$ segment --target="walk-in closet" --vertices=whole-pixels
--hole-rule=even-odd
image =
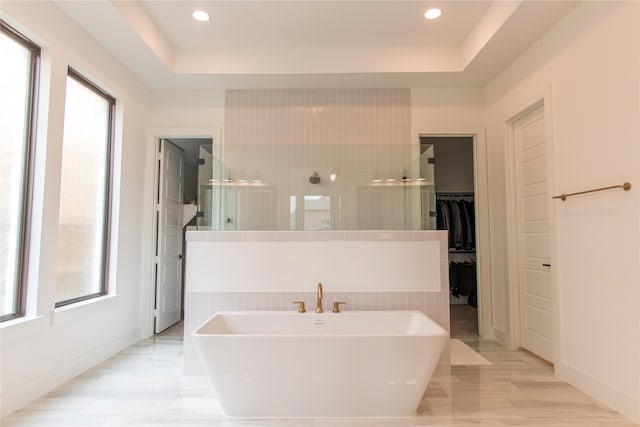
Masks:
[[[422,151],[433,146],[436,202],[436,223],[438,229],[449,231],[449,272],[451,336],[478,335],[478,296],[476,254],[476,231],[474,186],[474,136],[421,136],[420,140]]]

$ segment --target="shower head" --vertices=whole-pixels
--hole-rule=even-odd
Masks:
[[[319,172],[314,171],[312,175],[309,178],[309,182],[312,184],[316,184],[320,183],[321,179],[318,173]]]

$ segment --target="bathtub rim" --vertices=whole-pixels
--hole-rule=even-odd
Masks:
[[[216,312],[203,322],[199,326],[189,333],[190,337],[197,338],[203,337],[230,338],[234,337],[241,338],[256,337],[265,338],[352,338],[377,337],[405,338],[416,337],[443,337],[450,338],[450,332],[439,324],[425,313],[419,310],[378,310],[349,311],[338,313],[327,312],[319,313],[311,312],[301,313],[290,311],[275,311],[259,310],[253,311],[249,310],[239,311],[225,310]],[[274,316],[276,315],[318,317],[329,317],[345,315],[350,316],[371,315],[371,314],[387,316],[402,314],[424,317],[426,321],[431,323],[430,327],[435,329],[426,333],[357,333],[341,334],[329,333],[325,334],[283,333],[276,334],[272,333],[200,333],[198,332],[216,317],[222,317],[226,315],[248,316],[253,315],[261,315]]]

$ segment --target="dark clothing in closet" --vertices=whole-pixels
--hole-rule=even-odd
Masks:
[[[477,307],[477,283],[476,262],[451,262],[449,265],[449,273],[450,289],[453,296],[457,297],[464,296],[468,296],[468,304],[474,307]]]
[[[438,199],[436,205],[436,222],[438,230],[449,230],[449,248],[460,250],[471,250],[475,249],[475,231],[474,202],[466,200],[458,200]]]

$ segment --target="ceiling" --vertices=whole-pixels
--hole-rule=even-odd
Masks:
[[[496,1],[308,0],[275,1],[271,0],[198,1],[182,0],[143,1],[79,0],[54,0],[56,5],[123,63],[152,90],[223,88],[404,87],[482,87],[516,58],[576,5],[577,1]],[[212,19],[204,23],[195,21],[190,15],[194,9],[207,10]],[[423,16],[425,10],[437,6],[444,12],[438,20],[428,21]]]
[[[466,1],[452,2],[447,5],[447,13],[437,21],[427,22],[423,16],[426,2],[394,1],[309,1],[273,2],[239,1],[198,3],[200,8],[209,12],[213,20],[203,24],[195,23],[190,13],[191,8],[185,6],[184,2],[166,1],[142,1],[141,5],[165,35],[173,46],[178,48],[195,49],[295,46],[299,47],[314,46],[436,46],[440,45],[455,46],[462,43],[469,32],[479,21],[490,5],[491,1]]]

